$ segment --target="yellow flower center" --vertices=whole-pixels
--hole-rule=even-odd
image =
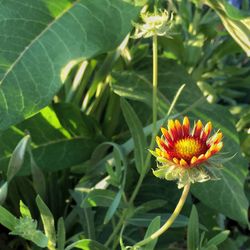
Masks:
[[[200,144],[202,143],[198,140],[193,138],[185,138],[180,140],[179,140],[175,143],[174,148],[175,153],[181,158],[189,161],[193,156],[198,156],[204,152],[204,149],[206,149],[206,145]]]

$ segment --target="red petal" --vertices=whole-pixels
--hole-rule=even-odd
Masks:
[[[175,120],[175,126],[179,139],[183,138],[182,137],[182,126],[180,122],[178,121],[180,120]]]
[[[178,139],[178,136],[177,131],[175,127],[175,124],[173,120],[169,120],[168,123],[168,130],[172,136],[174,142],[176,139]]]

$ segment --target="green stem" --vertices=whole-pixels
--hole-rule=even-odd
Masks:
[[[158,76],[158,48],[157,39],[157,35],[154,35],[153,38],[153,104],[153,137],[156,133],[156,129],[157,129],[156,125],[157,119],[157,94]]]
[[[155,137],[158,131],[157,130],[157,95],[158,75],[158,50],[157,35],[156,33],[153,37],[153,84],[153,96],[152,100],[153,114],[153,121],[152,134],[150,146],[150,149],[152,149],[154,145]],[[140,187],[147,172],[148,166],[150,162],[151,156],[150,152],[148,154],[145,163],[146,169],[145,167],[145,171],[141,173],[141,174],[134,190],[129,201],[130,206],[131,205],[139,191]]]
[[[107,241],[106,241],[104,245],[106,246],[104,247],[108,247],[112,241],[114,237],[118,235],[118,233],[123,225],[124,221],[126,217],[126,213],[124,212],[120,218],[118,223],[115,228],[114,228],[112,233],[109,237]]]
[[[155,137],[157,133],[157,95],[158,75],[158,50],[157,39],[157,35],[154,35],[153,38],[153,98],[152,102],[153,110],[153,126],[152,131],[153,131],[150,145],[150,149],[152,149],[154,145]],[[138,193],[145,176],[146,175],[149,164],[150,163],[151,155],[152,154],[148,153],[145,163],[145,166],[147,166],[145,171],[141,173],[135,188],[129,200],[129,206],[132,206],[134,200]],[[105,244],[105,246],[108,246],[117,234],[121,228],[124,222],[124,219],[126,219],[126,216],[122,215],[118,223],[114,229],[113,232],[108,239]]]
[[[178,216],[185,202],[189,192],[190,188],[190,183],[188,183],[183,189],[183,191],[179,201],[173,213],[172,214],[162,227],[154,233],[145,239],[135,244],[132,249],[137,249],[142,246],[148,243],[157,238],[169,229],[169,228],[173,223]]]
[[[151,157],[151,153],[149,151],[146,158],[145,165],[146,167],[144,172],[142,172],[137,183],[133,192],[130,198],[129,203],[131,206],[138,193],[144,178],[146,174],[149,167],[149,165]],[[148,148],[152,149],[154,147],[155,141],[155,137],[157,133],[157,130],[155,135],[154,133],[151,140],[150,147]]]

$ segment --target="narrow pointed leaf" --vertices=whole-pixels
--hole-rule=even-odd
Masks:
[[[198,248],[199,240],[199,220],[197,210],[195,206],[193,205],[191,213],[189,219],[188,226],[187,243],[188,250],[195,250]]]
[[[133,138],[135,147],[134,148],[135,162],[138,173],[142,173],[142,172],[146,171],[144,164],[146,156],[146,139],[144,134],[142,125],[138,117],[135,112],[131,106],[125,99],[121,99],[121,105],[122,111],[128,126]]]
[[[19,142],[14,151],[10,159],[10,160],[7,173],[7,179],[9,183],[16,174],[17,174],[21,167],[24,161],[25,153],[30,137],[31,136],[27,135]]]
[[[116,195],[107,212],[104,219],[104,224],[107,224],[113,216],[115,213],[120,203],[122,195],[123,190],[120,189]]]
[[[47,206],[44,202],[40,197],[41,196],[37,196],[36,199],[36,203],[39,209],[40,215],[42,220],[45,233],[45,234],[48,238],[49,241],[48,246],[52,247],[56,245],[56,235],[55,231],[54,220],[53,216],[51,212]]]
[[[64,250],[66,238],[65,226],[63,218],[61,218],[63,217],[59,218],[57,226],[57,250]]]
[[[4,226],[10,230],[13,231],[15,227],[18,222],[18,219],[13,215],[6,209],[2,206],[0,206],[0,224]]]
[[[144,237],[144,239],[145,239],[150,236],[160,228],[160,224],[161,220],[160,216],[158,216],[154,218],[150,224],[148,228]],[[158,240],[158,238],[155,239],[151,241],[145,246],[144,245],[143,250],[154,250],[155,248],[155,246]]]

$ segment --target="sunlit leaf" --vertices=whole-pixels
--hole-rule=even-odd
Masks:
[[[41,217],[42,220],[45,233],[45,234],[48,238],[49,241],[48,244],[49,247],[55,247],[56,243],[56,235],[55,231],[54,220],[53,216],[51,212],[47,206],[40,197],[41,196],[37,196],[36,199],[37,206],[38,206]]]
[[[6,129],[11,125],[19,122],[32,115],[48,104],[67,78],[68,68],[77,61],[90,58],[97,55],[111,50],[117,47],[125,37],[132,27],[131,20],[137,17],[139,9],[120,0],[91,0],[73,1],[65,0],[61,1],[53,0],[49,1],[45,0],[39,1],[28,0],[24,2],[22,1],[14,0],[12,1],[1,1],[0,18],[0,29],[6,39],[1,39],[0,44],[1,51],[0,58],[0,129]]]
[[[70,250],[74,248],[78,248],[84,250],[108,250],[105,246],[96,241],[88,239],[83,239],[85,240],[80,240],[76,242],[75,242],[64,249],[66,250]]]

